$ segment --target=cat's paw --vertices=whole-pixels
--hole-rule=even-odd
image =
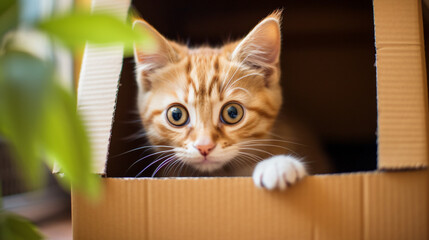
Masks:
[[[253,173],[253,180],[256,186],[261,188],[265,188],[270,190],[277,189],[283,190],[292,185],[307,175],[307,172],[305,168],[303,163],[296,158],[292,156],[282,155],[277,155],[262,161],[257,164]]]

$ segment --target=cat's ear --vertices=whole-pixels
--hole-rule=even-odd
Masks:
[[[271,66],[278,63],[281,46],[281,34],[280,29],[281,15],[281,11],[276,11],[264,19],[242,40],[239,43],[233,51],[231,56],[233,60],[242,61],[246,64],[256,67],[263,67]]]
[[[133,28],[138,31],[144,32],[146,36],[151,44],[134,43],[134,55],[135,61],[139,70],[147,72],[161,68],[173,61],[177,58],[177,54],[169,43],[167,39],[166,39],[150,25],[146,22],[142,20],[136,20],[133,24]]]

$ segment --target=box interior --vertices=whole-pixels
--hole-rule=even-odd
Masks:
[[[377,141],[376,137],[377,123],[376,79],[373,6],[371,1],[325,1],[321,3],[317,1],[303,1],[237,2],[232,5],[226,1],[216,1],[208,7],[205,3],[196,1],[188,4],[165,1],[136,1],[132,3],[141,16],[167,38],[184,42],[189,41],[191,46],[209,43],[214,46],[219,45],[229,39],[239,39],[247,34],[258,22],[275,9],[284,8],[282,28],[283,39],[281,57],[283,94],[284,98],[283,111],[296,117],[315,133],[323,149],[332,161],[335,168],[334,173],[368,171],[375,170],[377,166]],[[124,60],[109,150],[106,173],[108,177],[133,177],[151,161],[137,164],[132,168],[128,169],[133,162],[148,153],[143,150],[124,153],[147,144],[146,140],[139,136],[141,128],[135,102],[137,87],[134,78],[134,63],[132,57]],[[145,176],[150,176],[153,170],[148,169]]]

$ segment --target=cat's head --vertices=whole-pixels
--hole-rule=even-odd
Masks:
[[[140,20],[134,21],[134,28],[146,32],[154,44],[149,48],[136,43],[135,48],[136,72],[139,89],[138,105],[141,118],[149,140],[153,145],[168,146],[166,152],[167,159],[181,161],[201,171],[210,172],[220,168],[237,157],[246,153],[246,146],[251,140],[264,138],[271,129],[282,103],[281,88],[279,84],[280,75],[279,58],[281,44],[280,21],[280,12],[276,12],[263,19],[244,39],[216,48],[203,47],[191,48],[166,39],[145,21]]]

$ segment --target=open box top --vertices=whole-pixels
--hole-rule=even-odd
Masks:
[[[378,157],[377,162],[378,170],[401,169],[418,169],[428,166],[428,104],[421,7],[421,2],[417,0],[398,0],[393,2],[386,0],[374,0],[374,7],[375,43],[376,48],[378,127],[377,133]],[[84,117],[91,140],[93,152],[93,168],[96,174],[106,174],[106,165],[117,96],[118,84],[122,68],[123,58],[123,51],[121,46],[104,47],[87,45],[85,49],[78,90],[78,107]],[[93,10],[100,10],[109,11],[125,19],[130,4],[130,0],[114,1],[114,5],[110,1],[94,0],[92,6]],[[61,171],[57,167],[54,172]]]
[[[151,178],[102,178],[103,194],[97,203],[89,202],[77,191],[72,191],[72,215],[74,239],[283,239],[428,239],[428,170],[415,171],[428,166],[428,106],[421,9],[421,0],[374,0],[374,17],[377,60],[378,142],[378,170],[403,170],[399,171],[380,171],[361,173],[309,176],[288,191],[265,191],[254,187],[250,177],[221,178]],[[122,47],[104,47],[88,45],[85,50],[78,90],[78,106],[86,120],[92,143],[94,158],[94,170],[97,174],[106,175],[106,164],[117,95],[118,83],[123,61]],[[125,19],[130,0],[93,0],[93,9],[106,9]]]

